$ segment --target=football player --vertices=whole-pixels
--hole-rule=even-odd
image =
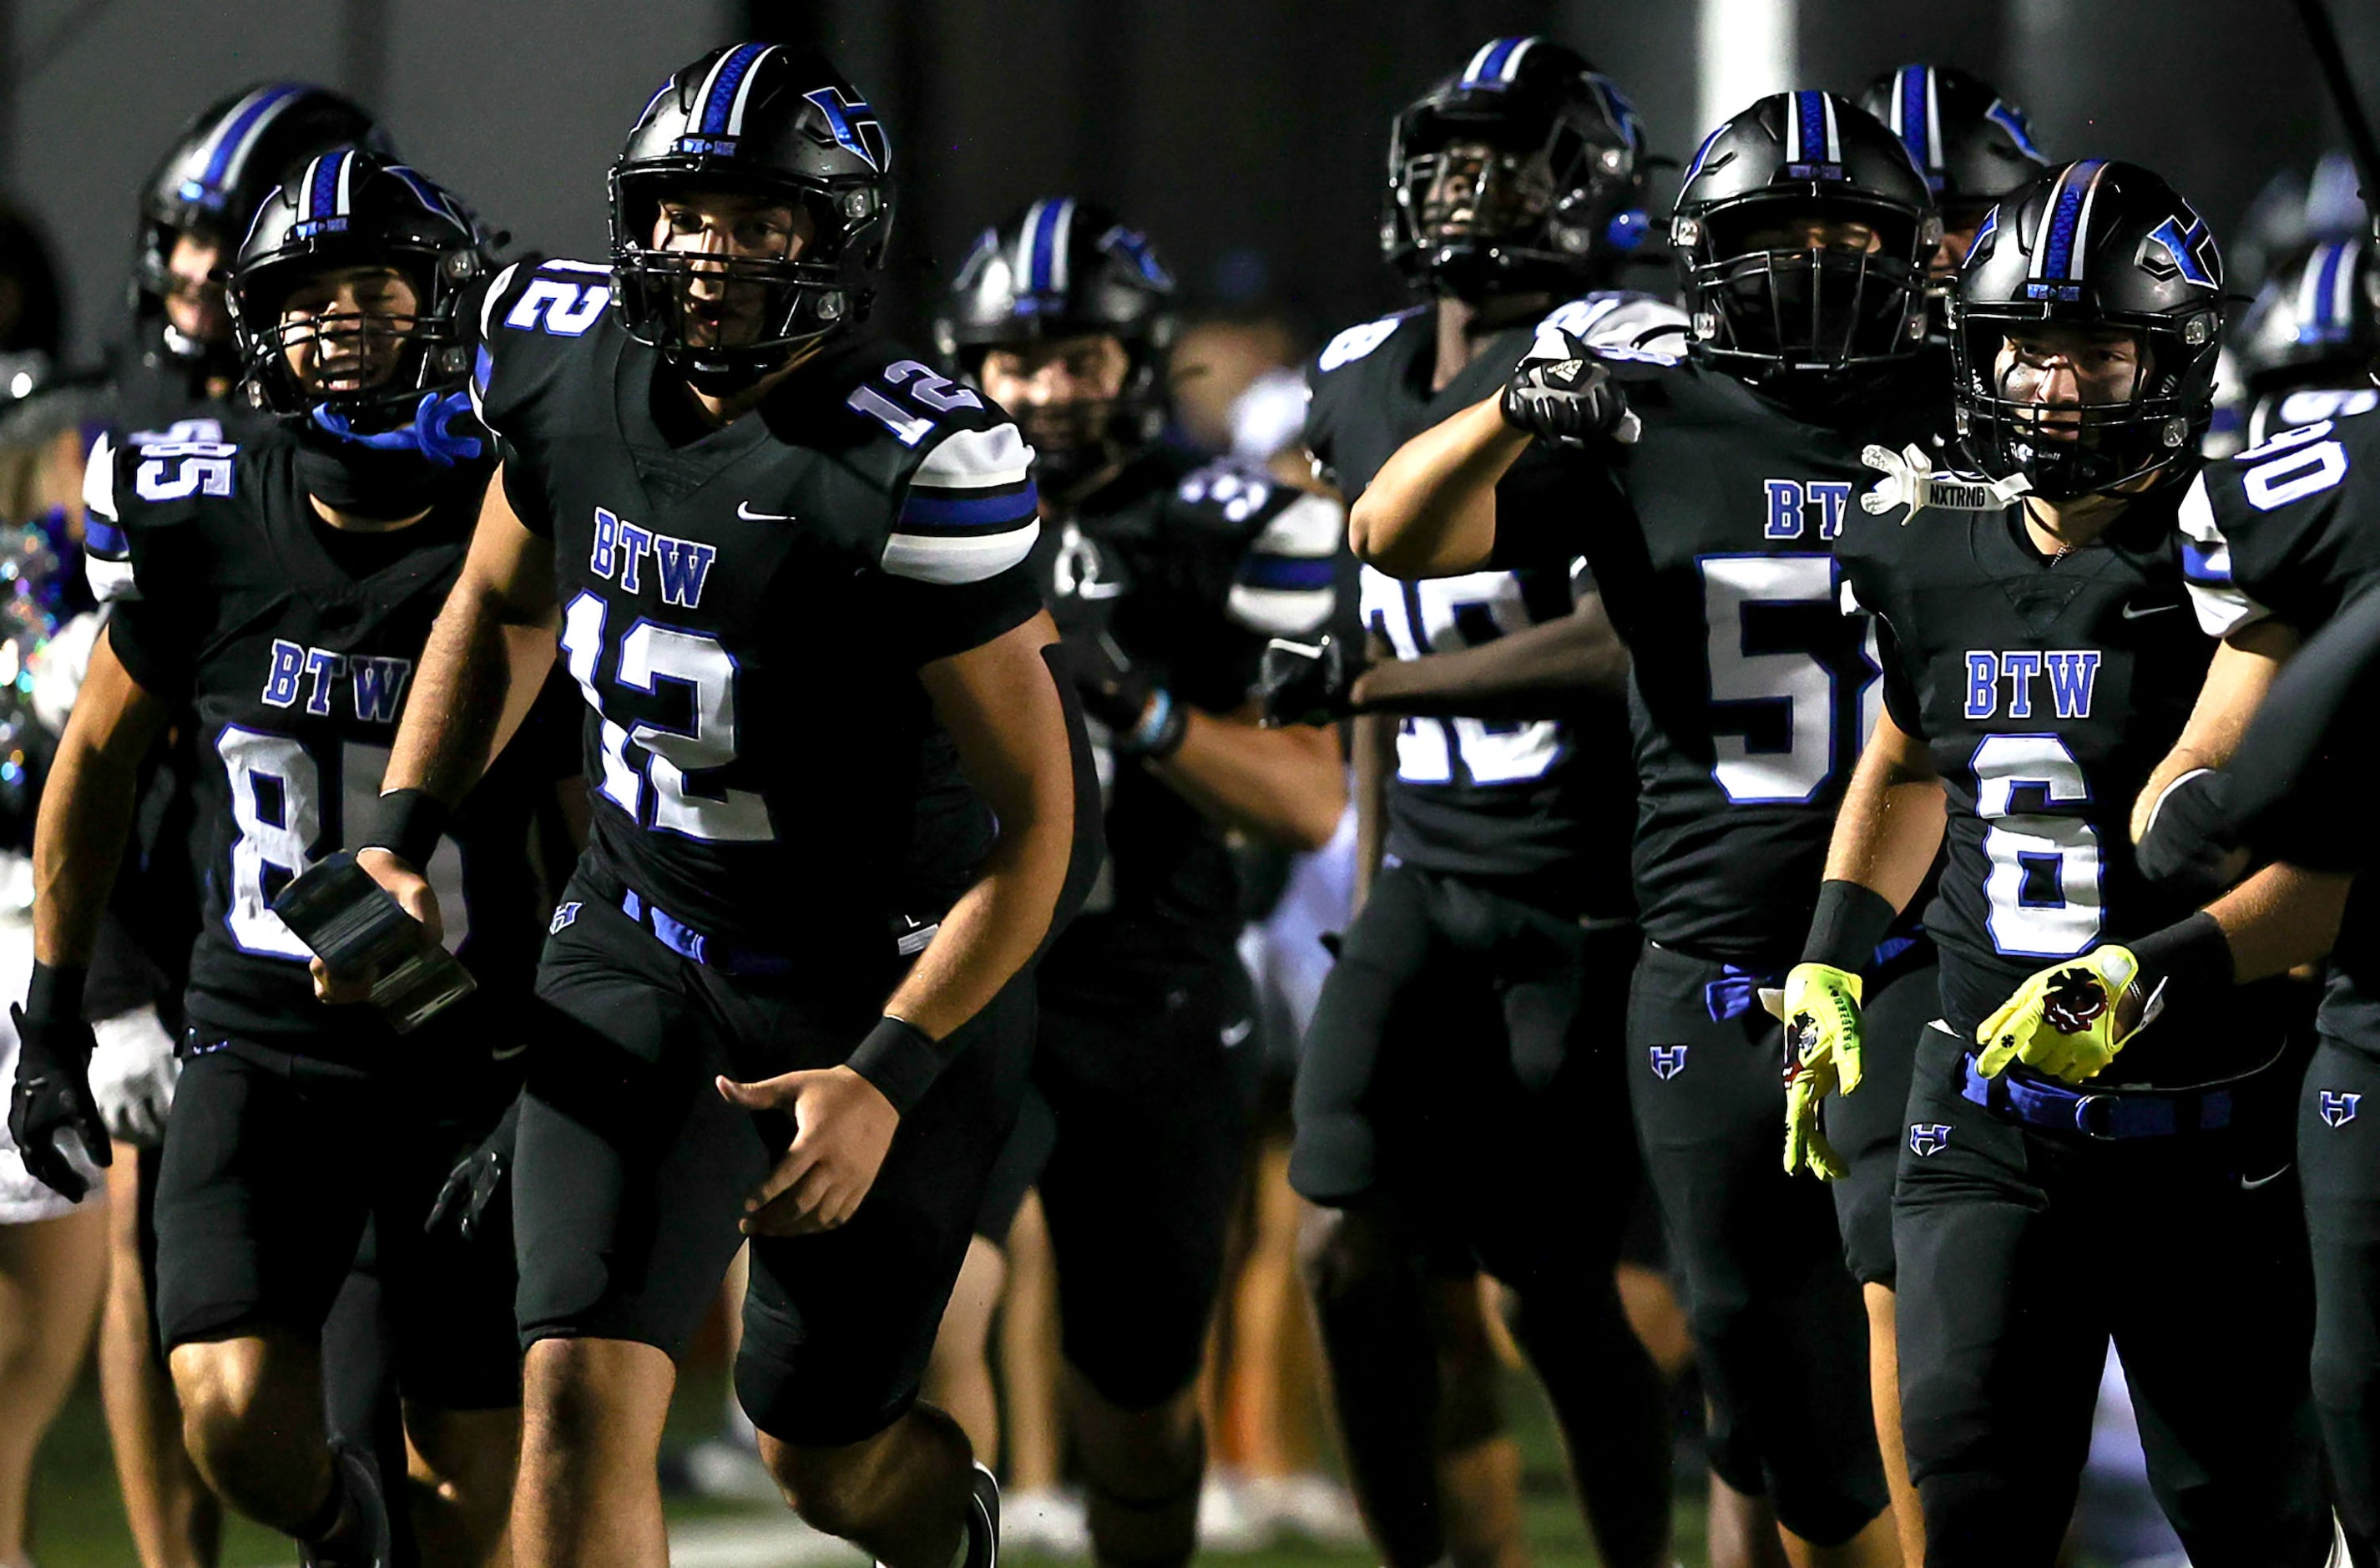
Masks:
[[[538,1564],[666,1560],[655,1459],[676,1362],[746,1235],[752,1253],[735,1384],[771,1470],[803,1517],[899,1568],[994,1561],[998,1494],[953,1419],[917,1399],[918,1379],[1027,1071],[1033,959],[1096,864],[1096,783],[1079,781],[1065,685],[1044,656],[1055,640],[1026,560],[1038,530],[1030,450],[1004,412],[900,348],[864,334],[892,216],[886,132],[859,92],[820,56],[791,46],[747,43],[715,50],[669,78],[638,114],[611,176],[613,262],[518,265],[490,292],[475,391],[505,455],[402,727],[367,866],[434,930],[443,904],[422,876],[439,823],[504,743],[559,651],[584,695],[592,833],[549,939],[538,985],[558,1037],[529,1069],[514,1182],[528,1415],[512,1544]]]
[[[2380,407],[2380,393],[2369,372],[2380,347],[2380,257],[2369,234],[2322,237],[2282,263],[2266,280],[2237,329],[2233,349],[2246,401],[2245,435],[2247,446],[2261,448],[2289,429]]]
[[[176,846],[196,839],[192,735],[176,723],[149,760],[141,782],[138,835],[99,929],[84,1000],[96,1037],[91,1086],[115,1148],[109,1173],[112,1268],[99,1338],[102,1380],[130,1530],[145,1568],[187,1568],[213,1559],[219,1505],[191,1468],[152,1322],[155,1231],[150,1222],[164,1124],[179,1065],[173,1051],[200,901],[188,856]],[[128,330],[112,355],[107,391],[115,439],[221,441],[225,431],[258,433],[273,422],[233,393],[241,369],[220,280],[258,210],[292,167],[334,146],[354,143],[386,152],[385,139],[366,111],[340,95],[303,82],[260,82],[225,96],[193,117],[143,184],[135,236]],[[371,1352],[378,1305],[370,1275],[362,1273],[334,1316],[369,1353],[331,1371],[340,1428],[361,1433],[386,1372],[384,1353]],[[384,1476],[403,1477],[403,1455],[382,1455]]]
[[[2358,724],[2368,711],[2370,657],[2380,581],[2380,412],[2342,413],[2292,427],[2204,472],[2181,510],[2192,597],[2205,629],[2224,638],[2189,729],[2143,792],[2132,819],[2142,868],[2196,899],[2210,896],[2238,875],[2250,850],[2307,869],[2346,875],[2371,864],[2358,784]],[[2338,929],[2299,1115],[2297,1147],[2314,1266],[2313,1389],[2334,1477],[2338,1512],[2358,1563],[2380,1562],[2380,1294],[2369,1207],[2380,1170],[2359,1112],[2380,1054],[2380,978],[2371,953],[2374,926],[2366,900],[2351,900],[2338,928],[2334,888],[2315,887],[2265,911],[2295,962],[2321,958]],[[2335,387],[2350,383],[2342,367],[2326,377]],[[2283,395],[2276,410],[2285,419],[2293,395]],[[2226,924],[2236,954],[2245,939]]]
[[[225,1501],[299,1540],[310,1563],[385,1562],[389,1501],[361,1452],[324,1434],[322,1331],[368,1220],[373,1222],[418,1477],[409,1500],[425,1562],[478,1562],[503,1533],[518,1421],[508,1258],[424,1235],[423,1222],[460,1146],[478,1139],[511,1096],[497,1058],[520,1047],[538,892],[524,869],[536,770],[526,759],[490,775],[431,858],[450,890],[454,942],[482,981],[480,996],[404,1041],[374,1016],[334,1013],[312,998],[308,953],[271,906],[283,884],[361,829],[433,614],[459,569],[491,464],[468,422],[468,319],[461,298],[490,269],[478,225],[439,187],[367,151],[349,147],[317,155],[268,200],[239,250],[228,295],[249,383],[285,428],[252,440],[103,444],[91,461],[86,536],[95,587],[116,602],[62,740],[37,838],[36,967],[18,1022],[24,1040],[11,1123],[36,1174],[55,1175],[55,1137],[69,1128],[91,1144],[97,1114],[85,1077],[92,1033],[80,1020],[86,962],[130,821],[138,765],[162,727],[187,704],[200,735],[200,802],[207,901],[185,1002],[184,1063],[157,1185],[158,1318],[192,1459]]]
[[[1186,1562],[1193,1550],[1206,1447],[1195,1388],[1245,1159],[1256,1071],[1253,996],[1236,950],[1242,901],[1226,833],[1300,851],[1328,844],[1345,804],[1337,739],[1323,731],[1259,729],[1252,696],[1268,636],[1311,636],[1331,618],[1344,511],[1241,464],[1203,464],[1156,442],[1165,409],[1158,387],[1173,327],[1172,275],[1147,239],[1090,202],[1049,197],[982,233],[958,274],[936,334],[950,369],[1013,413],[1036,454],[1041,533],[1029,560],[1056,623],[1099,762],[1110,859],[1082,914],[1039,965],[1035,1086],[1050,1116],[1021,1130],[1040,1159],[1003,1160],[999,1207],[978,1230],[1004,1236],[1026,1181],[1038,1184],[1057,1268],[1068,1418],[1084,1466],[1090,1533],[1102,1560],[1153,1565]]]
[[[2026,115],[1985,82],[1961,69],[1925,65],[1904,65],[1874,79],[1863,93],[1859,103],[1897,135],[1933,191],[1943,231],[1927,263],[1929,326],[1947,347],[1947,302],[1961,264],[1986,213],[2001,197],[2030,183],[2048,166],[2048,160],[2034,143]]]
[[[1670,231],[1684,260],[1695,336],[1686,358],[1598,355],[1572,338],[1545,334],[1505,387],[1410,442],[1388,461],[1350,518],[1357,553],[1395,575],[1420,578],[1584,552],[1633,657],[1631,696],[1640,786],[1633,876],[1646,942],[1633,977],[1629,1022],[1631,1100],[1710,1392],[1713,1470],[1735,1490],[1771,1498],[1781,1526],[1826,1562],[1888,1562],[1895,1550],[1866,1385],[1859,1292],[1843,1268],[1825,1191],[1788,1178],[1774,1157],[1783,1044],[1755,996],[1785,972],[1809,923],[1831,820],[1873,708],[1865,625],[1836,614],[1832,545],[1861,478],[1864,444],[1915,444],[1948,421],[1943,395],[1920,366],[1925,263],[1939,241],[1930,191],[1896,136],[1846,99],[1805,91],[1765,98],[1712,132],[1689,165]],[[1560,444],[1560,462],[1517,464],[1534,442]]]
[[[1407,586],[1367,567],[1361,576],[1368,654],[1351,661],[1335,646],[1277,644],[1269,659],[1275,717],[1310,724],[1356,713],[1360,910],[1322,992],[1299,1063],[1291,1182],[1312,1205],[1305,1259],[1350,1469],[1376,1539],[1391,1565],[1509,1562],[1519,1550],[1518,1460],[1502,1430],[1495,1361],[1476,1323],[1479,1268],[1512,1288],[1514,1328],[1560,1416],[1583,1501],[1607,1562],[1669,1561],[1668,1415],[1658,1376],[1620,1309],[1612,1270],[1638,1169],[1620,1109],[1620,1062],[1594,1042],[1612,1032],[1637,944],[1624,861],[1633,792],[1617,695],[1626,667],[1590,580],[1565,562]],[[1682,343],[1686,321],[1673,306],[1609,286],[1645,232],[1644,132],[1625,96],[1574,52],[1542,37],[1493,39],[1397,116],[1391,131],[1383,249],[1427,302],[1337,334],[1308,369],[1307,446],[1320,475],[1352,500],[1402,441],[1495,388],[1545,318],[1621,350]]]
[[[1885,703],[1841,812],[1805,960],[1788,980],[1799,1074],[1856,1085],[1860,1058],[1838,1020],[1861,958],[1947,844],[1947,864],[1925,920],[1939,946],[1942,1023],[1922,1044],[1895,1203],[1904,1429],[1933,1564],[2055,1562],[2072,1509],[2103,1362],[2112,1338],[2140,1411],[2153,1489],[2194,1562],[2321,1563],[2331,1547],[2303,1357],[2307,1322],[2303,1238],[2295,1222],[2286,1124],[2297,1078],[2287,981],[2231,991],[2228,979],[2280,968],[2230,928],[2307,877],[2277,866],[2203,912],[2143,878],[2124,833],[2127,807],[2188,720],[2214,647],[2188,613],[2180,512],[2209,419],[2223,309],[2221,261],[2204,222],[2163,179],[2136,165],[2086,158],[2004,200],[1977,238],[1950,310],[1959,428],[1984,480],[1961,486],[1956,510],[1924,515],[1937,492],[1882,451],[1888,517],[1855,517],[1837,547],[1852,595],[1880,631]],[[2229,1325],[2228,1354],[2210,1364],[2201,1331],[2210,1317]]]

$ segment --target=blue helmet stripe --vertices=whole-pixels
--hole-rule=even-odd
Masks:
[[[1825,115],[1824,93],[1817,91],[1803,91],[1796,93],[1797,144],[1793,161],[1807,164],[1826,163]]]
[[[1072,209],[1072,198],[1040,204],[1037,210],[1037,226],[1032,244],[1029,280],[1030,290],[1038,295],[1055,292],[1055,251],[1057,237],[1063,225],[1063,216]]]
[[[305,90],[296,84],[280,84],[255,97],[218,135],[201,180],[210,189],[222,183],[233,157],[260,122],[276,115],[283,106]]]
[[[701,114],[700,129],[705,135],[718,135],[726,132],[736,93],[746,75],[769,45],[747,43],[735,48],[715,74],[711,89]]]
[[[1702,170],[1706,158],[1716,142],[1728,128],[1725,123],[1706,135],[1694,155],[1682,179],[1682,186],[1690,185]]]
[[[2338,243],[2327,243],[2319,248],[2312,320],[2313,323],[2327,338],[2332,329],[2343,326],[2335,306],[2340,271],[2348,259],[2349,246]]]
[[[340,215],[338,196],[341,172],[353,155],[351,152],[344,152],[334,157],[325,156],[316,158],[309,186],[304,216],[310,221]]]
[[[2067,280],[2076,277],[2074,246],[2082,211],[2094,178],[2105,164],[2105,159],[2085,159],[2070,166],[2058,187],[2043,267],[2044,277]]]
[[[1501,73],[1512,52],[1525,40],[1519,37],[1510,37],[1497,40],[1489,45],[1478,67],[1465,78],[1463,85],[1468,86],[1486,84],[1502,87]]]
[[[1902,67],[1899,73],[1899,104],[1900,136],[1913,163],[1923,172],[1933,173],[1933,166],[1928,160],[1927,79],[1932,67],[1911,66]]]

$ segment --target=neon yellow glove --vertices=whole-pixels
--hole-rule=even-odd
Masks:
[[[2140,960],[2126,947],[2110,944],[2033,975],[1976,1031],[1978,1070],[1986,1076],[1997,1076],[2015,1061],[2071,1085],[2084,1082],[2104,1070],[2134,1035],[2153,1022],[2162,1009],[2164,985],[2143,991]]]
[[[1784,1169],[1789,1175],[1805,1167],[1826,1181],[1840,1179],[1848,1169],[1825,1136],[1819,1125],[1819,1105],[1828,1094],[1854,1092],[1863,1078],[1860,1012],[1863,984],[1859,975],[1818,963],[1803,962],[1789,971],[1777,1009],[1796,1060],[1787,1070],[1787,1115]]]

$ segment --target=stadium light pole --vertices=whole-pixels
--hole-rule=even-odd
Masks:
[[[1764,95],[1795,87],[1797,0],[1699,0],[1697,21],[1697,140],[1730,116]]]

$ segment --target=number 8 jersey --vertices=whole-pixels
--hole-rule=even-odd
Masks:
[[[355,846],[367,804],[376,796],[423,644],[459,569],[487,480],[486,463],[457,466],[421,520],[387,533],[334,529],[315,515],[300,476],[300,452],[289,437],[269,431],[252,442],[175,441],[94,450],[85,484],[88,572],[109,610],[110,644],[136,684],[195,718],[203,911],[192,957],[186,1013],[201,1040],[238,1037],[308,1054],[369,1064],[395,1039],[370,1007],[326,1008],[313,999],[307,949],[271,910],[272,900],[290,880],[332,850]],[[526,1001],[542,927],[528,851],[531,811],[555,772],[530,744],[489,774],[456,814],[427,872],[440,893],[447,942],[480,981],[480,992],[452,1019],[482,1030],[481,1047],[517,1043],[503,1010]]]
[[[586,699],[585,762],[594,816],[581,881],[686,940],[827,967],[878,954],[926,884],[944,898],[961,889],[992,839],[989,815],[966,788],[917,676],[922,665],[988,643],[1037,614],[1041,602],[1025,563],[1038,529],[1029,447],[1000,410],[904,353],[866,336],[838,334],[771,394],[765,406],[722,429],[702,425],[656,349],[630,338],[608,306],[608,268],[551,261],[500,274],[485,303],[474,397],[502,444],[504,493],[526,526],[553,541],[563,661]]]

